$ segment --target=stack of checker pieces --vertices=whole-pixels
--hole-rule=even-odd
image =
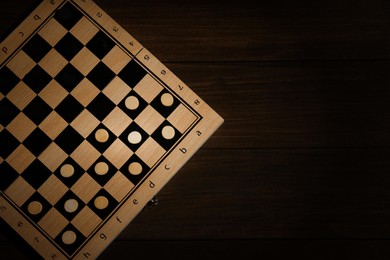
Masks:
[[[45,258],[95,258],[141,209],[144,204],[166,183],[223,121],[216,113],[188,89],[184,96],[179,93],[185,85],[172,76],[165,80],[159,77],[171,72],[133,39],[130,46],[139,45],[137,52],[128,49],[120,40],[97,21],[103,15],[111,19],[92,2],[82,1],[44,1],[36,10],[49,10],[46,17],[42,14],[32,14],[28,17],[38,22],[36,28],[29,34],[17,30],[9,36],[26,38],[11,53],[9,45],[2,48],[4,58],[0,60],[0,131],[0,215],[13,228],[35,249]],[[172,78],[178,81],[176,91],[172,85]],[[112,32],[118,32],[121,28],[115,25]]]

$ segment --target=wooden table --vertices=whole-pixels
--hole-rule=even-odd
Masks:
[[[224,118],[226,122],[205,145],[158,195],[159,206],[146,208],[102,255],[100,259],[116,259],[125,255],[132,258],[165,256],[171,259],[189,259],[239,257],[255,254],[264,259],[271,259],[293,256],[310,259],[388,259],[390,252],[390,111],[390,2],[386,0],[358,1],[258,1],[255,5],[244,1],[229,1],[195,0],[190,3],[175,0],[157,1],[95,0],[100,6],[172,70]],[[36,1],[14,0],[3,2],[0,11],[0,33],[5,34],[12,25],[35,5]],[[33,255],[2,226],[0,232],[0,259],[25,259]]]

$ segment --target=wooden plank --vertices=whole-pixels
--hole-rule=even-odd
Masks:
[[[166,259],[191,259],[228,258],[250,257],[261,252],[261,257],[267,259],[281,259],[295,257],[302,259],[317,259],[321,260],[336,259],[370,259],[385,260],[389,254],[389,242],[385,240],[281,240],[226,240],[222,241],[208,240],[203,241],[131,241],[131,243],[124,241],[117,241],[113,242],[112,247],[105,251],[99,259],[103,260],[108,259],[119,259],[123,257],[123,252],[127,252],[131,251],[131,255],[136,259],[150,259],[158,257]],[[0,249],[6,259],[19,259],[17,260],[31,259],[31,255],[28,256],[20,251],[18,247],[11,243],[1,243]]]
[[[387,224],[390,216],[388,205],[389,192],[388,185],[390,178],[386,173],[390,170],[390,150],[386,148],[381,149],[356,148],[352,149],[280,149],[248,150],[201,150],[168,185],[166,189],[159,193],[160,204],[153,208],[146,208],[119,237],[120,240],[145,240],[156,239],[160,240],[183,239],[229,239],[326,238],[330,239],[345,238],[363,239],[378,238],[385,239],[390,232],[390,228]]]
[[[156,53],[161,61],[233,61],[308,60],[384,59],[390,56],[390,44],[389,23],[390,3],[385,0],[377,0],[361,3],[334,0],[325,2],[309,1],[290,2],[286,1],[259,2],[247,1],[225,1],[223,5],[218,1],[195,0],[185,4],[176,0],[162,2],[157,0],[129,2],[125,0],[100,0],[96,2],[147,48]],[[16,0],[1,4],[0,29],[2,33],[13,24],[28,7],[23,0]]]
[[[185,80],[188,84],[226,119],[220,131],[206,144],[206,148],[254,148],[297,147],[350,147],[373,146],[389,146],[390,142],[389,134],[390,98],[390,63],[386,61],[365,62],[352,61],[348,62],[280,62],[264,63],[260,62],[242,63],[206,63],[166,64]]]

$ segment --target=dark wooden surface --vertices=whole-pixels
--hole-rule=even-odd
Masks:
[[[252,253],[262,259],[273,259],[298,257],[306,259],[389,259],[390,253],[390,0],[272,1],[232,1],[194,0],[189,3],[175,0],[159,1],[96,0],[96,2],[225,118],[225,123],[205,145],[158,195],[160,203],[157,207],[144,210],[102,255],[100,259],[168,257],[172,259],[217,259],[230,257],[245,258]],[[4,33],[33,5],[35,1],[14,0],[2,2],[0,10],[0,33]],[[3,227],[0,233],[0,259],[23,259],[34,257]]]

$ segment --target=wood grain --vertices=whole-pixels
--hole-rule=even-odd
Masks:
[[[145,257],[146,250],[152,259],[155,253],[175,259],[208,257],[241,256],[255,252],[267,259],[279,259],[295,256],[306,259],[389,259],[389,169],[390,141],[389,136],[390,26],[390,2],[385,0],[361,1],[257,1],[256,5],[245,1],[217,1],[195,0],[190,3],[175,0],[163,1],[151,0],[130,2],[123,0],[95,0],[100,6],[171,69],[225,119],[225,124],[183,168],[158,196],[160,203],[156,207],[144,209],[100,259],[111,259],[130,252],[133,256]],[[0,33],[7,31],[31,5],[21,0],[3,2],[0,14]],[[0,251],[7,256],[21,258],[25,257],[12,236],[5,231],[0,233]]]

